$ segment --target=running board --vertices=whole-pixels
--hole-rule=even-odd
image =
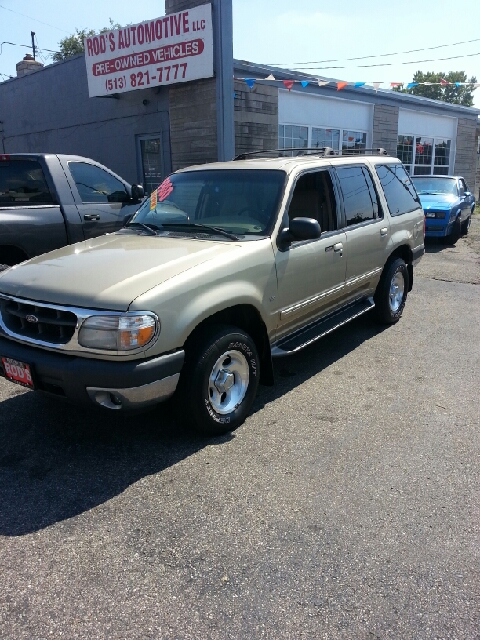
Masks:
[[[350,304],[335,312],[319,320],[312,323],[280,340],[272,346],[271,353],[272,357],[280,357],[289,355],[299,351],[305,347],[333,331],[339,327],[367,312],[372,309],[375,305],[372,298],[360,300]]]

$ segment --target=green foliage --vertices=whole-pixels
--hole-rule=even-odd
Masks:
[[[76,29],[73,35],[63,38],[59,43],[59,51],[53,54],[52,58],[56,62],[61,61],[73,56],[84,52],[84,42],[85,38],[93,36],[99,33],[104,33],[112,30],[121,28],[121,24],[115,23],[110,17],[110,26],[104,28],[99,31],[83,29],[82,30]]]
[[[409,89],[397,87],[393,90],[404,93],[421,96],[432,99],[439,100],[468,107],[473,105],[473,88],[470,86],[461,86],[457,87],[455,84],[443,85],[439,84],[425,85],[420,85]],[[462,82],[477,83],[476,77],[472,77],[468,81],[466,74],[462,71],[452,71],[447,74],[440,72],[425,72],[417,71],[413,78],[413,82],[424,83],[424,82],[439,83],[443,80],[449,83]]]

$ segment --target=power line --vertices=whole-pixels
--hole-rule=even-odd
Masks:
[[[19,46],[28,48],[32,48],[31,45],[26,45],[8,42],[9,41],[4,41],[0,43],[0,55],[2,55],[2,51],[3,47],[4,44],[8,44],[14,46]]]
[[[50,27],[63,32],[64,33],[69,33],[69,32],[55,26],[32,17],[14,10],[6,7],[0,4],[0,8],[22,16],[39,23]]]
[[[390,63],[382,63],[367,65],[347,65],[342,66],[310,67],[306,66],[300,67],[292,67],[292,70],[298,71],[315,70],[343,69],[350,68],[367,68],[382,67],[400,65],[407,65],[450,60],[476,56],[480,56],[480,52],[475,53],[435,59],[428,59],[404,62]]]
[[[424,51],[433,50],[445,47],[454,46],[476,42],[480,42],[480,38],[476,39],[447,44],[438,45],[433,47],[429,47],[399,52],[373,55],[342,59],[331,59],[318,61],[298,62],[290,63],[296,65],[322,64],[326,63],[335,62],[349,61],[362,60],[372,58],[389,57],[387,56],[401,55]],[[269,63],[268,66],[289,66],[287,63]],[[325,67],[328,68],[346,68],[344,67]],[[442,58],[446,60],[451,58]],[[479,54],[471,54],[475,56]]]

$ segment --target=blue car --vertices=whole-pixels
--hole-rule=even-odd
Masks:
[[[475,199],[462,176],[413,176],[411,179],[415,186],[419,196],[425,216],[426,228],[426,237],[432,237],[443,238],[447,243],[454,244],[462,234],[467,234],[471,221],[471,216],[475,207]]]

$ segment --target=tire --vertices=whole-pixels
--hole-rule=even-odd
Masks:
[[[216,436],[231,432],[241,425],[249,413],[257,392],[260,374],[258,353],[254,342],[248,334],[233,326],[217,325],[208,328],[195,338],[195,344],[186,350],[186,360],[179,391],[179,400],[183,405],[184,418],[193,429],[203,435]]]
[[[461,231],[462,235],[467,235],[471,224],[471,215],[469,215],[469,217],[462,223],[461,227]]]
[[[375,308],[377,319],[384,324],[394,324],[399,320],[403,312],[407,296],[409,285],[409,278],[407,266],[402,259],[397,258],[386,264],[374,296]]]
[[[461,222],[459,218],[457,218],[453,226],[451,233],[445,237],[445,243],[452,246],[457,242],[460,237],[462,233],[462,226]]]

